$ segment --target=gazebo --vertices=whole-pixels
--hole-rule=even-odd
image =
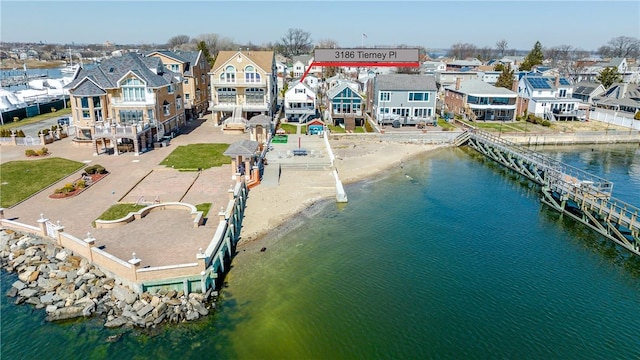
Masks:
[[[232,158],[232,179],[236,179],[236,175],[245,176],[246,181],[250,179],[255,166],[256,174],[258,171],[258,167],[254,160],[258,153],[259,144],[257,141],[249,140],[241,140],[231,144],[223,154]]]
[[[256,141],[260,144],[262,144],[268,141],[268,136],[271,132],[273,122],[273,118],[267,115],[263,114],[258,114],[260,115],[253,116],[248,122],[250,134],[250,139]]]

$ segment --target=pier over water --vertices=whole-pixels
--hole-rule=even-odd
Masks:
[[[640,209],[611,196],[613,183],[607,180],[558,161],[538,152],[533,151],[491,134],[477,129],[469,129],[455,139],[454,144],[458,146],[467,145],[493,160],[533,181],[541,186],[542,202],[584,224],[636,255],[640,255]]]

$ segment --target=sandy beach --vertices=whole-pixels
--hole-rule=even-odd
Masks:
[[[284,169],[281,176],[279,185],[274,187],[257,186],[250,191],[242,225],[240,246],[258,240],[274,229],[280,228],[285,231],[286,222],[318,202],[325,200],[334,201],[336,195],[334,178],[330,171],[305,171]],[[385,142],[354,139],[341,139],[336,141],[331,141],[331,145],[336,157],[335,166],[341,180],[345,185],[369,178],[401,163],[422,154],[433,150],[452,145],[429,145]]]

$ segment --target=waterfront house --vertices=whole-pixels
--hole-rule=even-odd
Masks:
[[[220,125],[224,121],[239,123],[256,115],[262,114],[273,116],[277,99],[277,71],[273,51],[220,51],[210,73],[211,81],[211,96],[210,109],[213,114],[214,123]]]
[[[445,93],[444,102],[448,111],[464,116],[473,121],[511,121],[515,120],[518,94],[506,88],[493,86],[479,79],[471,79],[464,81],[457,81],[455,85],[449,86],[445,88]]]
[[[293,122],[298,122],[303,123],[309,120],[316,115],[316,93],[308,84],[298,81],[294,81],[289,87],[284,96],[284,112],[288,121]]]
[[[210,66],[202,51],[154,51],[146,55],[160,58],[167,69],[175,73],[181,74],[183,78],[184,105],[185,113],[188,119],[195,119],[202,115],[209,107],[209,76]]]
[[[585,105],[581,106],[581,101],[573,97],[573,86],[569,80],[564,77],[557,76],[553,77],[535,76],[526,75],[520,78],[518,85],[518,95],[523,98],[527,106],[528,113],[550,121],[561,120],[581,120],[585,118]]]
[[[79,143],[91,143],[96,155],[103,150],[117,154],[123,151],[132,151],[137,155],[171,135],[176,133],[185,123],[183,84],[182,76],[167,69],[158,57],[144,57],[135,53],[126,53],[121,56],[107,59],[91,69],[81,68],[76,73],[72,82],[65,87],[69,90],[72,113],[75,127],[74,140]]]
[[[459,78],[462,81],[479,78],[479,73],[475,71],[446,71],[442,72],[435,72],[435,78],[436,84],[439,91],[444,92],[444,88],[451,85],[454,85]]]
[[[476,71],[482,64],[481,60],[475,59],[470,59],[468,60],[456,60],[446,64],[446,71],[462,71],[464,68],[468,71]]]
[[[597,108],[607,109],[624,113],[619,115],[633,118],[636,112],[640,111],[640,85],[636,84],[622,83],[615,83],[608,88],[604,94],[594,99],[594,103]]]
[[[404,124],[416,124],[422,121],[430,121],[434,119],[437,94],[435,77],[431,75],[407,74],[392,74],[390,75],[378,75],[369,85],[367,89],[367,107],[371,109],[378,123],[392,122],[394,120],[399,120]]]
[[[356,126],[362,126],[364,122],[363,106],[364,100],[362,95],[350,85],[352,82],[346,81],[342,81],[326,92],[326,99],[327,117],[332,124],[337,126],[341,126],[350,131],[354,130]]]
[[[593,105],[595,98],[600,96],[606,92],[602,84],[597,83],[593,82],[581,82],[574,84],[572,96],[573,98],[577,99],[586,104]]]

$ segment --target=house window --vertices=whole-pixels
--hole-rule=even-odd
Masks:
[[[89,119],[91,117],[90,112],[89,110],[84,110],[82,111],[83,119]]]
[[[140,80],[135,78],[130,78],[124,80],[121,84],[122,91],[124,100],[129,101],[138,102],[145,101],[145,87],[144,83]]]
[[[389,114],[389,108],[387,107],[381,107],[383,108],[379,108],[379,114]]]
[[[408,95],[408,101],[429,101],[429,93],[425,92],[409,92]]]
[[[565,89],[560,89],[559,92],[559,97],[561,98],[565,98],[567,95],[567,90]]]
[[[264,102],[264,89],[260,88],[247,88],[245,91],[246,103],[251,104],[263,104]]]
[[[248,83],[259,83],[260,81],[260,75],[256,72],[255,67],[254,67],[250,65],[245,67],[245,82]]]
[[[217,88],[218,97],[218,101],[219,103],[234,104],[236,103],[236,89],[234,88],[219,88],[218,90]]]
[[[390,100],[390,92],[380,92],[380,100],[378,101],[385,102],[391,101]]]
[[[154,119],[154,116],[153,109],[147,109],[147,113],[148,112],[147,116],[150,121]]]
[[[119,111],[120,119],[120,124],[135,124],[143,121],[143,111],[141,110],[121,110]]]
[[[168,87],[168,92],[169,94],[173,94],[174,92],[174,87],[171,83]]]
[[[90,98],[85,97],[81,98],[81,108],[86,109],[90,108],[89,107],[89,99]]]
[[[180,73],[180,65],[178,64],[169,64],[169,69],[173,72]]]
[[[196,101],[200,101],[201,99],[201,91],[202,90],[198,89],[196,91]]]
[[[301,89],[297,88],[295,90],[295,94],[303,94],[305,93],[305,89]]]
[[[184,78],[183,83],[186,85],[190,84],[189,83],[189,79],[188,78]]]
[[[101,104],[100,97],[96,97],[98,96],[92,98],[93,102],[93,107],[96,108],[101,108]]]
[[[235,79],[236,71],[234,67],[230,65],[226,67],[224,72],[220,75],[220,81],[223,82],[231,83],[235,83]]]
[[[170,104],[165,102],[164,106],[163,104],[164,115],[166,116],[170,115]]]
[[[206,82],[206,77],[203,73],[201,76],[201,82],[204,83]]]
[[[182,100],[179,96],[177,99],[176,97],[176,109],[179,110],[182,108]]]
[[[413,115],[414,117],[423,118],[430,117],[431,115],[431,109],[429,108],[414,108],[413,111]]]
[[[185,100],[188,101],[190,100],[190,95],[189,93],[185,93]]]

